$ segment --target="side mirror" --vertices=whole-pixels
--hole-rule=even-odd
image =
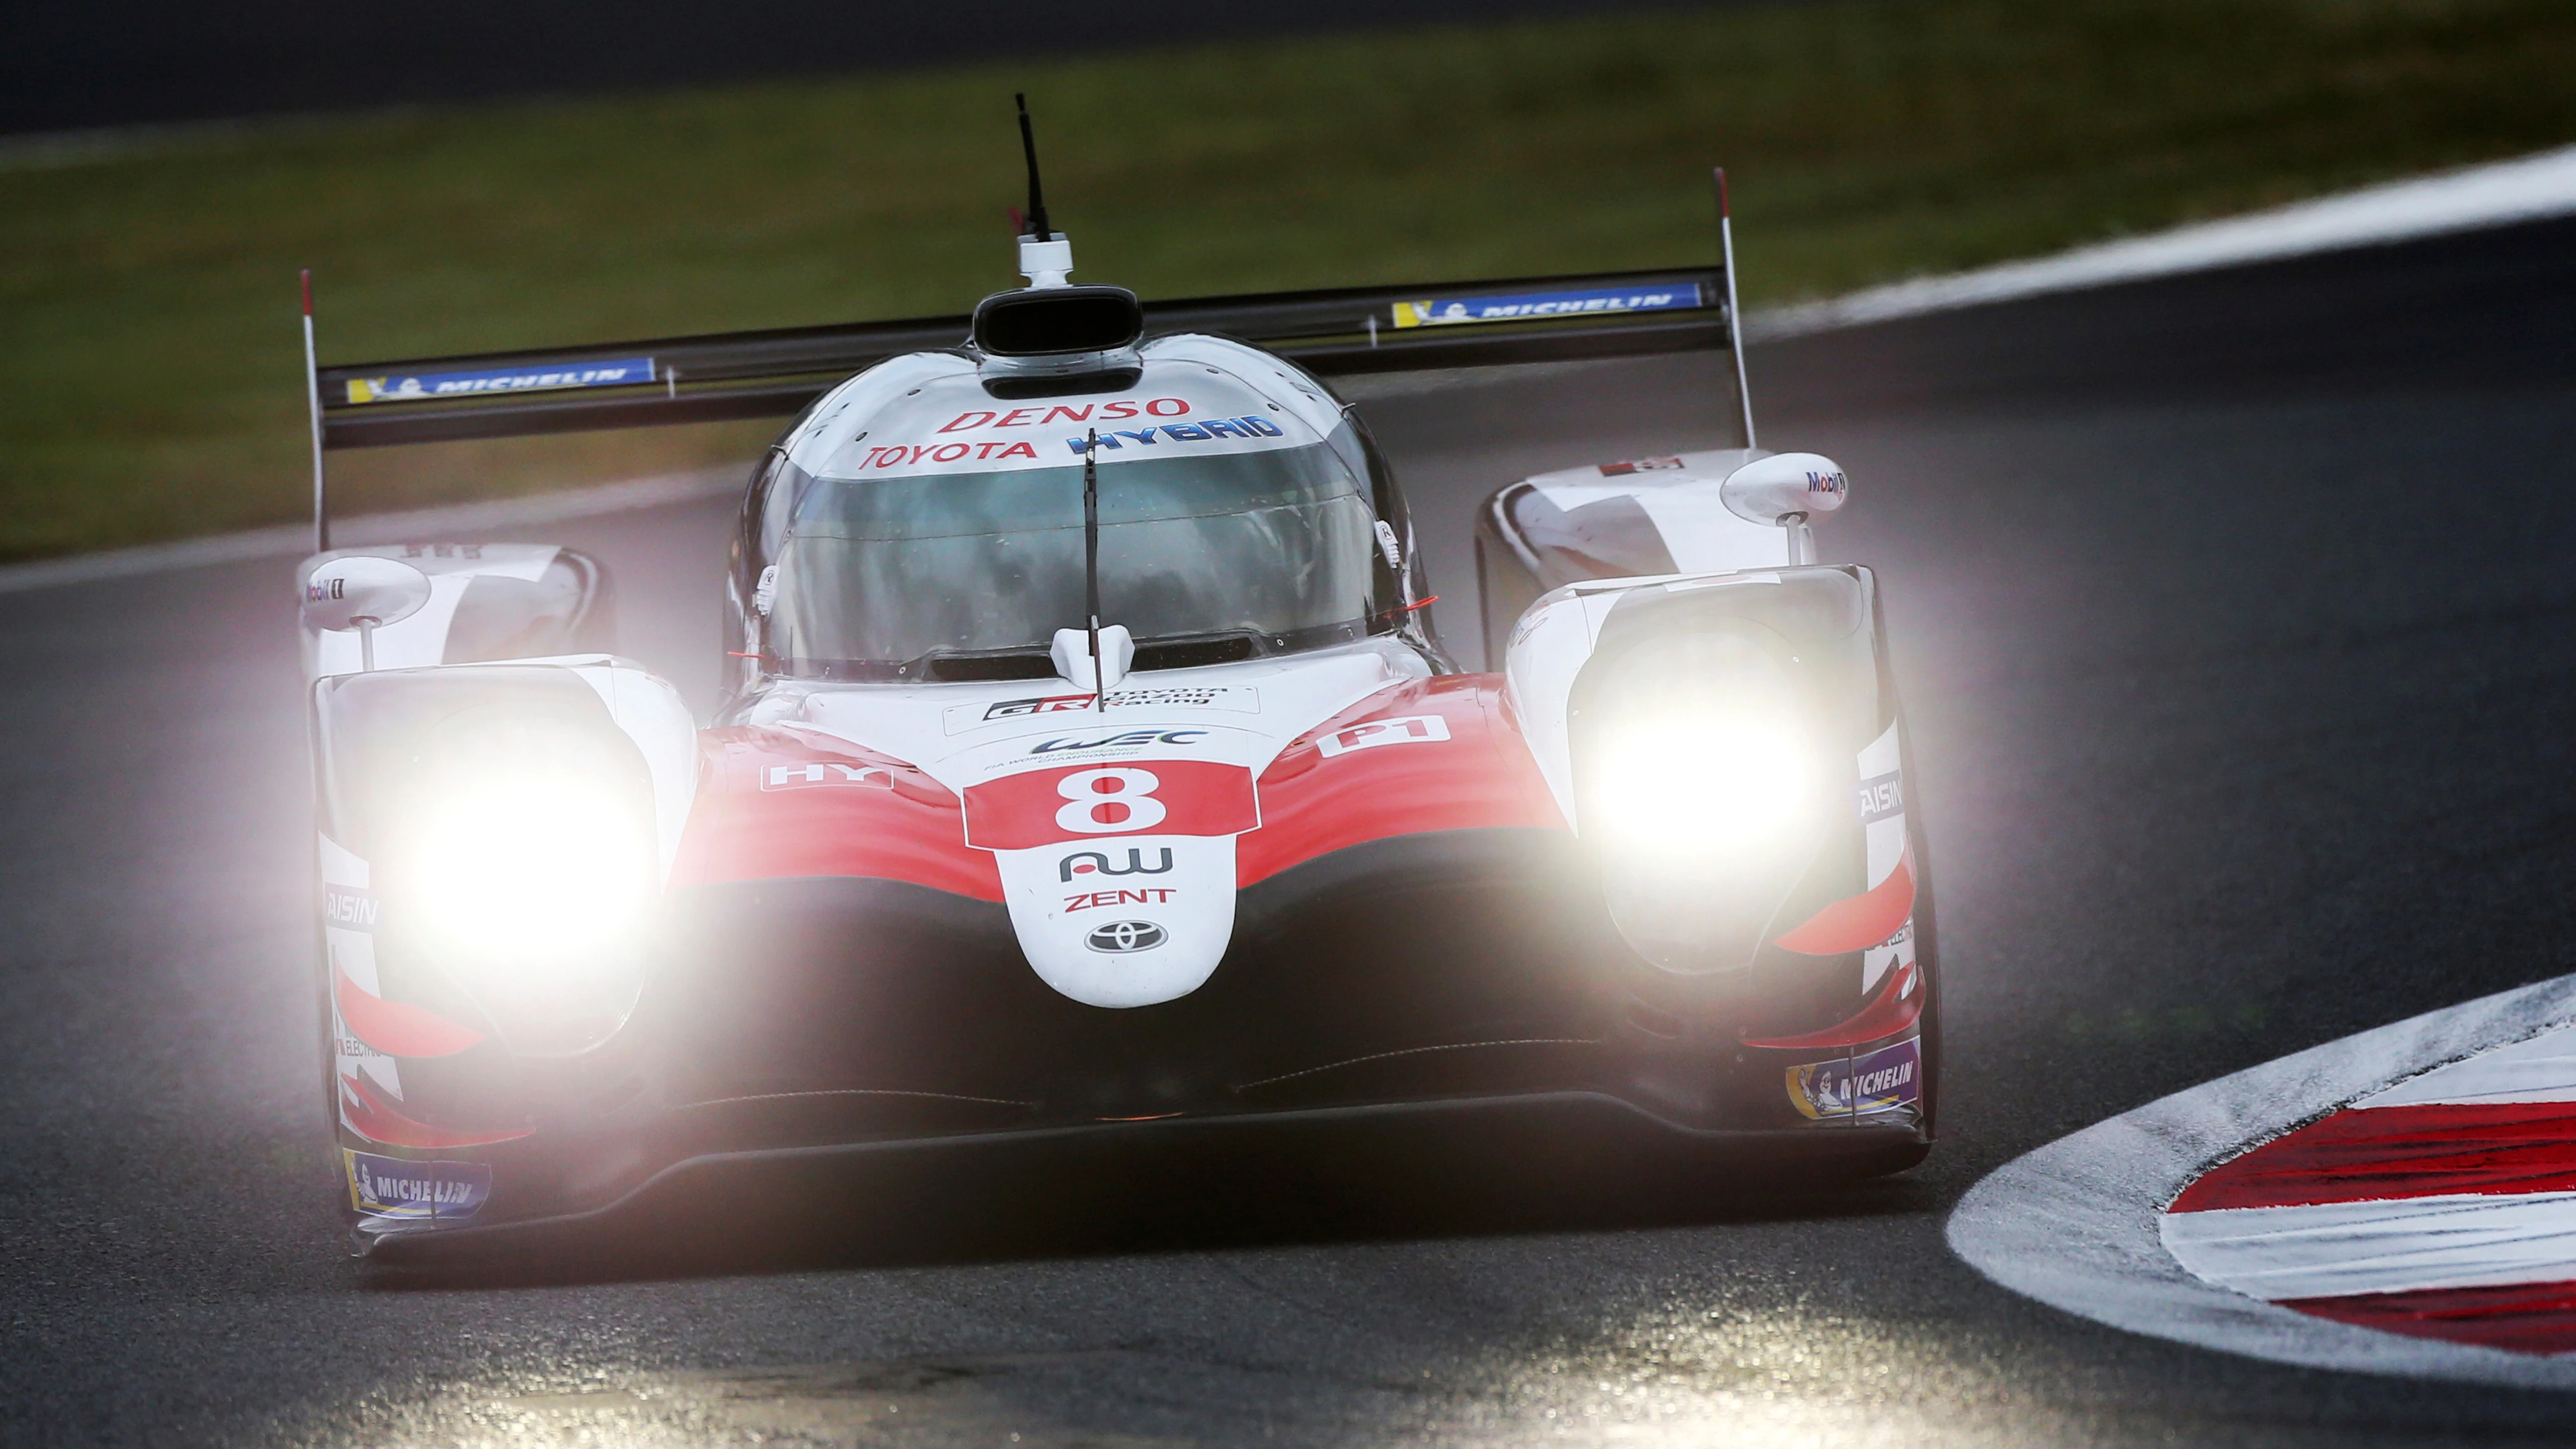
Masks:
[[[1833,460],[1814,453],[1782,453],[1754,460],[1731,472],[1720,485],[1720,499],[1730,511],[1751,522],[1780,527],[1839,509],[1848,496],[1848,477]]]
[[[429,600],[431,582],[421,570],[399,560],[359,555],[334,559],[315,567],[307,577],[301,609],[305,625],[319,631],[357,629],[361,636],[363,668],[373,669],[373,630],[409,618]]]
[[[1784,528],[1787,534],[1791,565],[1813,565],[1816,557],[1809,522],[1814,516],[1838,510],[1848,496],[1848,479],[1840,466],[1824,456],[1811,453],[1784,453],[1753,460],[1730,473],[1720,485],[1720,501],[1733,513],[1752,522]]]

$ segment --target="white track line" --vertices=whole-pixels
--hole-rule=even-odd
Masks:
[[[2272,1301],[2564,1281],[2576,1256],[2576,1192],[2471,1194],[2165,1213],[2159,1226],[2163,1244],[2186,1269],[2227,1288]]]
[[[342,545],[427,541],[701,500],[739,491],[746,486],[746,467],[729,466],[568,491],[416,510],[357,516],[334,521],[334,542]],[[0,567],[0,594],[270,557],[301,557],[311,551],[312,530],[308,524],[297,524]]]
[[[2566,976],[2431,1013],[2310,1049],[2156,1101],[2040,1148],[1992,1173],[1965,1196],[1946,1227],[1951,1249],[1992,1281],[2071,1313],[2127,1330],[2286,1363],[2366,1372],[2576,1389],[2576,1357],[2555,1359],[2384,1332],[2320,1319],[2218,1287],[2189,1273],[2164,1246],[2165,1205],[2212,1163],[2393,1083],[2501,1043],[2520,1041],[2576,1019],[2576,976]]]
[[[1747,314],[1748,340],[1783,338],[2020,298],[2404,240],[2576,213],[2576,146],[2523,158],[2377,186],[2302,203],[1960,274],[1876,287],[1835,299]]]
[[[2576,213],[2576,146],[2530,157],[2402,182],[2023,262],[1873,288],[1838,299],[1747,313],[1744,332],[1749,341],[1773,340],[2019,298]],[[707,496],[733,487],[734,472],[638,481],[564,494],[352,519],[339,526],[350,542],[384,542],[570,518]],[[282,527],[0,567],[0,593],[303,552],[307,529]],[[1475,377],[1447,371],[1363,380],[1350,391],[1357,397],[1381,397],[1452,388]],[[87,155],[81,144],[109,137],[60,138],[74,152]],[[0,151],[0,170],[14,153]]]
[[[2481,1105],[2576,1101],[2576,1055],[2571,1055],[2571,1033],[2557,1032],[2493,1051],[2403,1083],[2367,1099],[2361,1106],[2372,1108],[2431,1105]]]

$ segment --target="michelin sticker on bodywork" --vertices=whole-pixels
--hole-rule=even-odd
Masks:
[[[424,1220],[465,1219],[479,1211],[488,1197],[493,1170],[485,1164],[450,1161],[416,1161],[342,1149],[353,1206],[361,1213],[381,1217]]]
[[[1915,1037],[1858,1057],[1834,1059],[1788,1068],[1787,1085],[1791,1103],[1803,1115],[1812,1119],[1869,1115],[1913,1106],[1920,1097],[1920,1044]]]

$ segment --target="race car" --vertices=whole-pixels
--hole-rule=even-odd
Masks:
[[[844,1157],[1013,1137],[1142,1138],[1184,1124],[1599,1117],[1708,1154],[1870,1175],[1919,1161],[1933,1136],[1940,1019],[1925,852],[1872,572],[1815,562],[1810,525],[1844,504],[1845,474],[1822,456],[1759,450],[1744,400],[1731,267],[1143,304],[1122,288],[1072,284],[1070,243],[1049,225],[1033,172],[1019,286],[961,317],[347,367],[313,367],[318,552],[298,571],[317,801],[320,1011],[348,1222],[361,1253],[600,1217],[676,1178],[773,1157]],[[325,449],[794,412],[748,482],[726,572],[724,698],[703,726],[675,687],[613,652],[607,572],[577,550],[496,542],[329,548]],[[1486,672],[1460,669],[1434,630],[1426,562],[1394,473],[1330,375],[1700,350],[1732,353],[1731,447],[1550,473],[1502,486],[1474,520]]]

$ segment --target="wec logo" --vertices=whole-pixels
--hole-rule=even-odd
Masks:
[[[1179,746],[1192,744],[1209,732],[1203,729],[1162,730],[1145,728],[1130,730],[1090,740],[1079,737],[1060,737],[1037,743],[1026,752],[1031,755],[1105,749],[1135,748],[1158,743]]]

